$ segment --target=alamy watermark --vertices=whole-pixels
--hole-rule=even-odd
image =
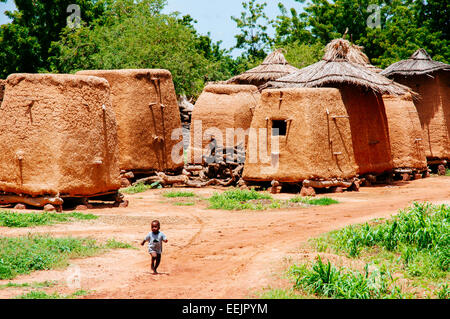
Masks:
[[[370,13],[371,13],[367,19],[367,26],[371,28],[381,28],[381,10],[380,6],[375,4],[372,4],[367,7],[367,12]]]
[[[70,4],[67,8],[66,12],[71,14],[67,17],[67,26],[72,29],[81,27],[81,9],[79,5],[75,4]]]
[[[250,128],[246,129],[240,128],[227,128],[209,127],[203,130],[203,122],[200,120],[194,120],[191,125],[191,131],[179,128],[172,131],[171,138],[173,141],[185,138],[171,149],[171,158],[174,163],[182,163],[186,154],[187,159],[191,163],[231,163],[244,164],[244,162],[251,164],[259,163],[262,164],[269,164],[274,168],[278,168],[279,155],[280,151],[280,139],[283,138],[283,133],[277,127]],[[189,136],[190,142],[186,143],[185,136]],[[185,154],[184,149],[185,144],[189,144]]]
[[[71,265],[66,271],[66,282],[67,286],[71,289],[81,289],[81,269],[80,267],[76,265]]]

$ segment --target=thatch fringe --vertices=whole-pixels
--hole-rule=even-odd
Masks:
[[[262,82],[266,82],[275,80],[286,75],[299,71],[299,69],[289,64],[285,58],[283,54],[284,49],[278,49],[266,57],[262,64],[254,68],[234,77],[227,81],[228,84],[254,84],[258,85]]]
[[[386,77],[371,71],[365,66],[370,64],[367,56],[363,55],[359,47],[352,47],[349,41],[342,39],[335,39],[328,44],[326,48],[326,52],[322,60],[295,73],[278,79],[278,80],[269,82],[264,88],[310,87],[321,87],[338,86],[343,84],[347,84],[364,87],[380,94],[401,95],[411,92],[409,88],[386,78]],[[356,63],[351,61],[358,61]]]
[[[432,60],[429,54],[423,49],[419,49],[408,59],[397,62],[391,65],[380,74],[389,77],[396,75],[402,75],[407,76],[429,74],[441,70],[446,71],[450,71],[450,65],[440,62]]]

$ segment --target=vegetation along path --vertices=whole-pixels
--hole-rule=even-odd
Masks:
[[[339,204],[325,206],[297,207],[258,211],[231,211],[207,209],[207,202],[202,200],[221,190],[211,188],[191,190],[197,196],[183,199],[162,196],[168,189],[151,190],[127,196],[130,201],[129,208],[107,208],[88,211],[98,216],[98,219],[29,228],[12,228],[0,227],[3,236],[18,236],[34,233],[50,234],[55,237],[62,236],[88,237],[100,240],[110,237],[131,244],[138,249],[119,249],[94,257],[71,260],[71,267],[78,267],[80,276],[79,287],[67,285],[68,269],[41,271],[17,277],[13,283],[27,283],[53,281],[60,283],[48,291],[68,296],[80,289],[89,292],[82,298],[239,298],[254,297],[255,291],[273,284],[274,274],[282,272],[284,258],[298,254],[303,243],[312,237],[353,224],[361,223],[377,218],[387,218],[414,202],[450,203],[450,177],[432,177],[426,179],[398,183],[388,186],[363,188],[358,192],[326,195],[338,200]],[[161,230],[168,236],[169,244],[165,243],[159,276],[151,275],[150,259],[145,249],[138,244],[150,230],[150,224],[153,219],[161,220]],[[0,297],[13,297],[19,294],[18,290],[1,289]],[[295,196],[290,194],[274,195],[278,199],[289,199]],[[0,285],[10,282],[2,280]],[[190,205],[180,205],[184,201]]]

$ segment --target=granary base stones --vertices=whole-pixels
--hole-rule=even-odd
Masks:
[[[0,163],[0,203],[19,203],[42,207],[49,204],[59,208],[67,198],[78,198],[82,199],[101,196],[119,202],[121,198],[117,191],[120,187],[116,121],[111,105],[108,81],[104,79],[86,76],[43,74],[12,74],[7,79],[4,99],[0,108]]]

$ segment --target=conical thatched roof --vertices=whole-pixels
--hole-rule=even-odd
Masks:
[[[262,64],[254,68],[234,77],[227,81],[228,84],[256,84],[275,80],[279,78],[295,72],[299,71],[299,69],[289,64],[282,53],[283,49],[278,49],[266,57]]]
[[[408,59],[397,62],[391,65],[387,68],[381,73],[386,76],[401,75],[417,75],[428,74],[439,70],[443,70],[450,71],[450,65],[440,62],[432,60],[428,53],[423,49],[419,49]]]
[[[295,73],[278,79],[278,80],[269,82],[264,88],[307,87],[326,87],[345,84],[359,86],[367,88],[381,94],[400,95],[410,92],[410,89],[368,69],[364,66],[360,64],[350,62],[350,59],[355,59],[366,64],[368,63],[368,58],[366,62],[353,48],[349,41],[342,39],[335,39],[328,44],[326,48],[326,52],[322,60]]]
[[[371,71],[377,73],[381,73],[383,70],[371,64],[369,59],[367,55],[363,52],[364,47],[353,44],[351,44],[349,52],[348,57],[349,62],[359,64],[365,67]]]

